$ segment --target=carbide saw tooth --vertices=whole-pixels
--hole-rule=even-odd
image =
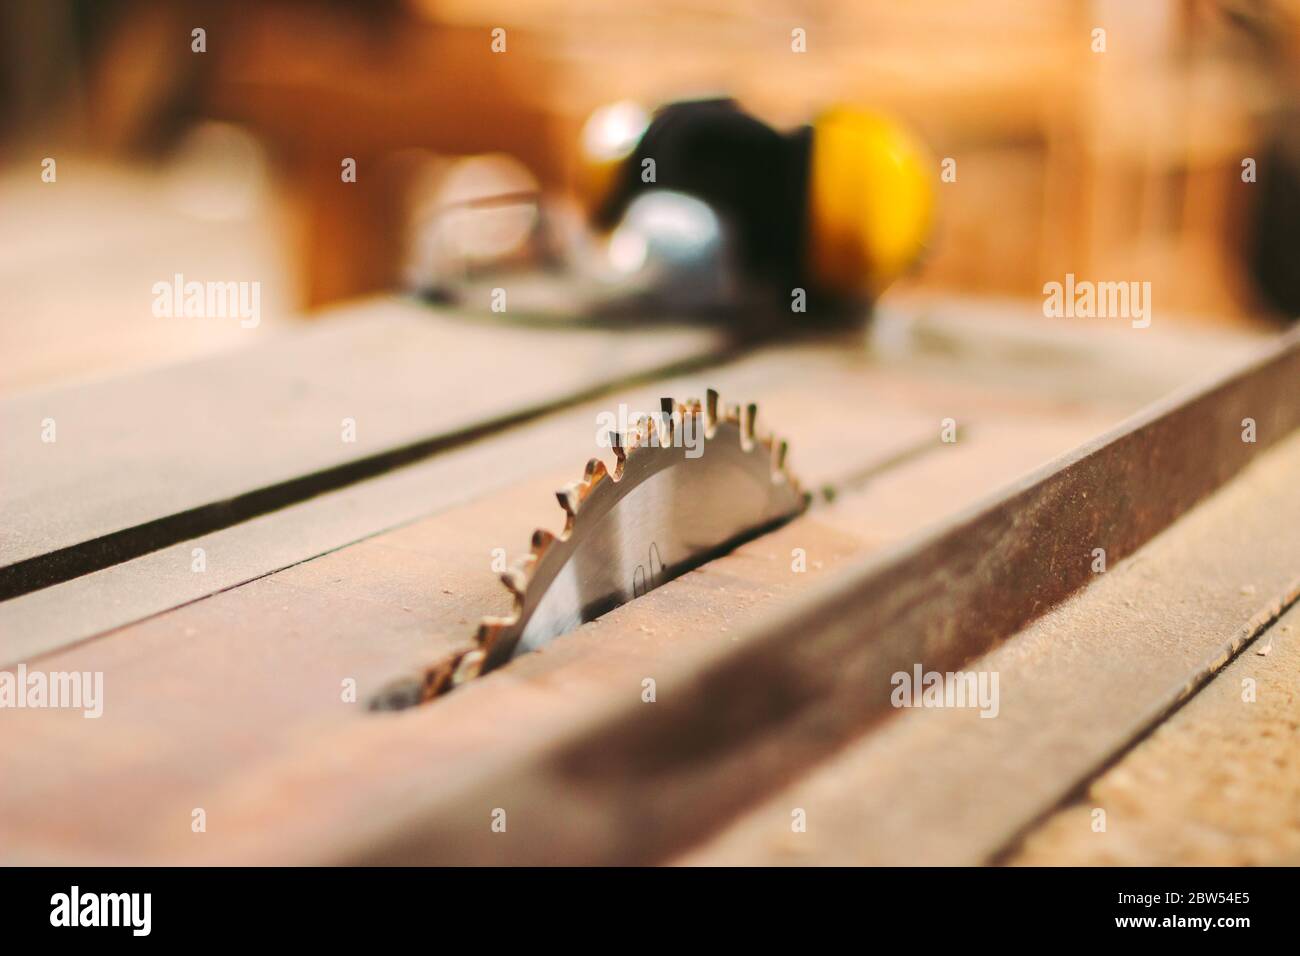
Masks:
[[[629,455],[635,452],[643,443],[643,433],[641,425],[641,418],[629,421],[627,430],[624,436],[625,443],[624,447]]]
[[[718,418],[719,394],[715,389],[710,388],[706,392],[706,399],[704,409],[706,433],[706,437],[710,437],[716,429],[719,422]]]
[[[608,473],[605,463],[600,458],[591,458],[585,467],[584,480],[588,485],[594,485],[607,477]]]
[[[557,540],[555,535],[548,530],[539,528],[534,530],[531,541],[531,551],[535,558],[540,559],[544,554],[553,544]]]
[[[577,515],[581,502],[576,486],[570,485],[556,491],[556,496],[558,502],[570,521]]]
[[[448,686],[453,674],[456,661],[443,661],[425,671],[423,680],[422,701],[428,701],[437,696]]]
[[[450,687],[455,687],[475,678],[481,673],[486,656],[486,651],[480,648],[469,651],[460,658],[453,671],[450,682]]]
[[[656,423],[656,418],[643,415],[638,417],[637,422],[637,426],[640,437],[640,445],[643,447],[655,447],[658,443],[658,429]]]
[[[773,455],[772,460],[774,470],[779,473],[784,473],[785,466],[788,453],[788,444],[785,439],[777,440],[773,443]]]
[[[697,398],[688,398],[681,403],[680,407],[683,420],[688,416],[694,417],[699,419],[699,425],[702,434],[705,426],[703,407],[701,400]]]
[[[751,403],[742,407],[739,416],[741,444],[747,451],[752,450],[755,438],[756,422],[758,411],[758,405]]]
[[[662,444],[666,447],[671,446],[673,442],[674,424],[674,417],[677,411],[678,407],[674,399],[670,397],[661,397],[660,402],[660,427],[663,440]]]
[[[517,623],[517,613],[516,616],[508,618],[498,617],[485,617],[481,622],[476,634],[476,643],[483,648],[490,648],[496,641],[502,631]]]
[[[612,450],[617,460],[619,472],[621,473],[622,466],[626,458],[627,452],[626,438],[621,432],[615,431],[609,431],[608,436]]]
[[[501,573],[500,578],[503,583],[516,597],[522,601],[528,582],[528,576],[523,568],[516,566]]]

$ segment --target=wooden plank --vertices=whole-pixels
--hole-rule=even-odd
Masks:
[[[747,829],[718,852],[688,859],[713,863],[749,861],[742,849],[788,844],[792,808],[803,807],[817,827],[821,862],[972,862],[990,857],[1023,824],[1057,800],[1206,677],[1296,595],[1297,543],[1291,538],[1270,549],[1258,546],[1274,527],[1278,512],[1259,498],[1295,485],[1300,444],[1293,440],[1269,463],[1244,474],[1225,504],[1214,499],[1187,517],[1204,525],[1192,540],[1174,534],[1137,568],[1169,562],[1159,606],[1184,609],[1153,641],[1153,620],[1143,615],[1116,635],[1117,616],[1103,613],[1081,637],[1077,614],[1064,626],[1054,618],[1000,649],[994,664],[1007,678],[1000,718],[985,722],[969,711],[920,711],[926,732],[893,739],[889,748],[853,762],[853,776],[838,761],[822,781],[838,802],[834,812],[795,785],[767,806],[761,841]],[[572,669],[544,660],[521,660],[493,702],[501,708],[530,690],[538,697],[519,707],[530,721],[559,706],[554,697],[579,695],[599,686],[620,688],[623,701],[581,722],[574,715],[569,735],[525,748],[440,792],[432,779],[423,809],[391,800],[388,826],[373,825],[340,858],[366,861],[653,862],[716,827],[775,781],[787,781],[841,746],[846,711],[855,706],[878,713],[889,697],[888,682],[873,680],[860,656],[842,652],[827,660],[809,646],[819,635],[813,621],[792,617],[779,623],[798,651],[760,669],[751,657],[743,671],[727,666],[756,646],[753,634],[739,633],[737,648],[710,641],[691,664],[619,646],[619,661]],[[451,695],[446,716],[468,722],[474,749],[506,745],[474,726],[468,702]],[[486,822],[493,807],[508,805],[520,830],[512,840],[495,840]],[[1235,569],[1223,565],[1216,550],[1225,531],[1246,532],[1231,542],[1234,557],[1245,540],[1251,560]],[[1096,587],[1137,584],[1129,603],[1150,596],[1152,580],[1142,574],[1102,578]],[[864,647],[890,633],[854,623],[851,634]],[[658,700],[649,706],[635,696],[644,676],[656,677]],[[1205,583],[1211,594],[1186,602],[1187,581]],[[1256,583],[1257,594],[1247,599],[1237,577],[1244,572]],[[1241,499],[1254,506],[1249,521],[1243,521]],[[943,668],[932,656],[920,656],[926,668]],[[1027,656],[1039,670],[1014,669]],[[825,693],[828,682],[847,693]]]
[[[880,315],[875,347],[866,353],[855,340],[776,347],[756,366],[740,363],[703,379],[670,380],[657,387],[674,394],[720,384],[740,395],[768,397],[779,383],[800,383],[802,407],[786,420],[801,431],[803,417],[829,415],[853,426],[855,441],[832,448],[824,462],[815,457],[815,434],[804,442],[792,431],[803,478],[812,486],[855,481],[850,459],[860,447],[870,468],[891,464],[889,432],[902,433],[901,455],[915,452],[905,438],[916,414],[929,414],[934,422],[956,414],[968,428],[972,416],[1016,410],[1032,418],[1079,405],[1125,411],[1231,355],[1249,341],[1152,336],[1136,351],[1160,374],[1133,377],[1133,346],[1126,335],[1065,335],[1054,329],[1045,342],[1039,323],[978,314],[963,327],[957,317],[918,309],[915,313]],[[0,647],[0,665],[40,654],[253,579],[453,505],[527,474],[599,452],[585,442],[594,406],[544,427],[516,428],[455,447],[372,478],[142,555],[0,604],[0,631],[10,636]],[[193,549],[204,549],[205,571],[193,572]],[[817,375],[836,375],[837,387],[822,390]],[[1079,382],[1088,381],[1097,395],[1081,396]],[[957,382],[980,386],[977,399],[970,388],[951,390]],[[867,416],[845,417],[854,409],[835,404],[869,409]]]
[[[1300,695],[1295,691],[1300,668],[1300,606],[1294,605],[1182,707],[1086,787],[1086,791],[1026,835],[1002,860],[1010,865],[1205,866],[1244,866],[1295,865],[1300,859],[1300,766],[1296,752],[1296,733],[1300,726]],[[1105,811],[1105,831],[1093,829],[1095,809]]]
[[[521,428],[510,429],[371,479],[69,581],[0,604],[0,629],[8,638],[0,648],[0,665],[27,659],[282,569],[410,521],[447,510],[541,474],[552,474],[552,486],[532,494],[542,507],[531,520],[540,524],[555,518],[553,489],[577,477],[588,458],[604,453],[594,442],[598,413],[617,410],[617,403],[603,399],[582,403]],[[909,408],[907,399],[879,395],[890,379],[882,374],[864,374],[865,360],[849,361],[837,346],[775,347],[701,375],[676,378],[622,392],[618,400],[637,410],[657,410],[660,394],[702,394],[706,384],[744,398],[762,393],[769,399],[771,421],[795,423],[804,415],[825,415],[842,402],[841,419],[847,421],[848,407],[873,402],[876,414],[859,425],[857,443],[848,449],[830,429],[809,435],[794,456],[811,488],[834,483],[937,440],[936,416]],[[514,551],[525,544],[533,510],[511,500],[497,506],[516,530],[513,542],[504,532],[494,545]],[[193,549],[204,549],[204,571],[193,572]],[[830,382],[827,393],[810,392],[810,382]],[[442,533],[466,535],[464,528]]]
[[[484,742],[480,760],[497,761],[607,707],[610,686],[601,682],[599,662],[625,634],[658,665],[709,640],[729,641],[820,580],[838,563],[906,532],[901,518],[885,529],[878,515],[910,513],[920,522],[933,519],[936,500],[958,508],[1095,431],[1120,413],[1115,409],[1059,414],[1053,399],[922,380],[906,391],[898,371],[881,370],[864,357],[828,350],[822,354],[755,356],[750,374],[764,384],[762,417],[775,428],[799,428],[794,467],[814,485],[833,484],[838,473],[855,480],[833,507],[844,508],[860,494],[874,498],[854,528],[813,514],[670,586],[661,597],[636,601],[536,658],[533,667],[593,656],[594,674],[562,677],[563,694],[540,693],[541,700],[565,706],[531,715],[520,711],[538,693],[492,682],[502,696],[453,698],[478,702],[466,713],[445,702],[397,715],[364,714],[365,698],[393,677],[463,648],[480,614],[503,611],[507,596],[487,567],[491,548],[521,549],[534,522],[546,525],[556,513],[551,490],[577,467],[537,475],[454,509],[42,659],[43,668],[101,670],[114,703],[94,726],[67,712],[9,712],[11,734],[0,735],[0,769],[19,784],[0,794],[0,842],[6,859],[195,859],[220,848],[190,838],[188,811],[205,806],[231,860],[257,848],[286,861],[339,852],[358,815],[390,820],[390,796],[409,801],[432,772],[449,784],[474,772],[460,761],[471,738]],[[872,457],[889,458],[937,431],[940,410],[955,410],[973,424],[971,440],[908,458],[894,471],[870,477]],[[273,808],[239,806],[248,796],[297,798],[297,785],[278,778],[299,773],[315,777],[319,790],[302,809],[301,826],[255,834]],[[566,413],[565,433],[590,442],[591,408]],[[790,573],[790,550],[799,545],[808,552],[808,574]],[[338,683],[349,676],[358,683],[359,704],[341,703]],[[54,769],[41,756],[50,746],[70,755],[68,764]],[[355,752],[354,733],[369,739]]]
[[[635,343],[615,332],[586,329],[541,330],[470,321],[396,299],[383,299],[259,346],[96,385],[20,395],[0,401],[0,495],[6,524],[0,544],[0,599],[32,592],[380,474],[622,381],[722,353],[721,333],[704,328],[666,327],[638,334]],[[345,434],[345,419],[355,423],[355,441]],[[56,441],[41,439],[52,420]]]
[[[438,452],[431,464],[424,458],[333,492],[326,490],[267,515],[251,514],[283,492],[288,497],[324,482],[350,482],[373,468],[391,467],[407,456],[373,456],[360,468],[349,466],[328,476],[307,475],[270,494],[256,493],[241,505],[226,502],[205,512],[216,528],[208,530],[170,522],[159,540],[128,530],[134,549],[150,549],[139,557],[111,546],[90,556],[81,585],[70,581],[0,604],[0,627],[12,635],[0,663],[20,659],[235,585],[464,499],[458,489],[468,468],[480,467],[485,482],[511,468],[509,461],[488,466],[492,452],[461,452],[462,435],[416,448],[414,454]],[[1241,337],[1151,335],[1137,341],[1114,331],[1067,334],[1053,327],[1045,339],[1040,321],[1008,318],[1014,309],[966,315],[966,324],[940,301],[881,313],[876,324],[873,355],[889,362],[877,367],[876,387],[890,393],[892,377],[902,376],[904,393],[920,378],[971,380],[988,386],[995,396],[1011,385],[1017,393],[1055,394],[1062,403],[1080,401],[1078,382],[1102,387],[1101,401],[1116,407],[1151,398],[1242,349],[1249,339]],[[187,445],[173,434],[159,435],[139,453],[135,471],[153,472],[152,458],[183,453]],[[493,355],[472,357],[470,365],[494,362],[507,327],[496,327],[497,332],[461,343],[466,354],[490,346]],[[194,547],[226,556],[200,575],[190,571]],[[852,340],[840,343],[846,358],[867,361]],[[1158,374],[1133,375],[1134,355]],[[519,449],[518,461],[546,453],[535,449]],[[743,390],[758,395],[763,387],[756,382]],[[421,325],[437,321],[416,310]],[[262,465],[254,460],[246,469],[255,476]],[[866,392],[858,400],[870,405],[877,397]],[[355,369],[356,376],[375,371],[367,365]],[[111,496],[113,490],[97,486],[96,495]],[[956,409],[932,407],[942,417]],[[103,562],[116,562],[97,572],[91,569]],[[167,544],[174,535],[190,536]],[[299,411],[315,415],[305,404]]]
[[[1130,558],[1100,575],[1091,586],[988,655],[966,664],[964,669],[998,674],[1001,701],[996,718],[984,720],[976,709],[912,709],[901,711],[677,860],[690,865],[837,864],[864,865],[965,865],[998,860],[1009,843],[1204,683],[1300,594],[1300,539],[1275,531],[1300,520],[1300,501],[1286,491],[1300,481],[1300,437],[1294,437]],[[1137,795],[1129,789],[1121,810],[1115,802],[1085,801],[1049,824],[1050,836],[1024,859],[1034,863],[1112,862],[1135,863],[1170,862],[1166,856],[1115,858],[1105,850],[1123,842],[1092,833],[1088,811],[1097,806],[1117,809],[1112,827],[1123,831]],[[1158,785],[1147,775],[1149,807],[1137,817],[1154,831],[1197,842],[1187,822],[1196,816],[1160,800],[1168,779]],[[1223,761],[1184,746],[1161,766],[1171,776],[1208,782],[1234,771],[1228,753]],[[791,832],[792,809],[806,813],[807,832]],[[1252,780],[1261,793],[1273,792],[1268,773]],[[1252,667],[1254,655],[1247,651],[1234,667]],[[1211,684],[1233,685],[1230,668]],[[1076,858],[1053,852],[1061,846],[1075,848]],[[1274,816],[1257,828],[1277,832]],[[1199,694],[1186,706],[1203,712]],[[1272,708],[1290,706],[1274,698]]]
[[[591,842],[618,830],[599,852],[622,861],[666,852],[670,841],[618,821],[637,821],[663,793],[632,772],[617,786],[602,778],[575,792],[553,762],[632,701],[638,717],[643,676],[660,675],[661,703],[693,694],[702,652],[731,656],[801,594],[819,589],[833,564],[854,560],[960,509],[1114,420],[1124,406],[1102,389],[1093,407],[1040,390],[963,383],[961,356],[926,373],[845,350],[822,364],[787,355],[767,367],[761,395],[769,421],[795,438],[795,470],[816,483],[857,478],[835,504],[626,606],[548,649],[428,707],[388,716],[362,713],[366,693],[400,671],[444,655],[505,597],[485,567],[490,548],[522,546],[533,506],[551,508],[548,491],[572,469],[496,492],[436,516],[42,659],[44,668],[101,670],[114,703],[99,722],[58,710],[4,713],[12,734],[0,735],[0,771],[15,785],[0,793],[0,846],[5,860],[318,860],[350,858],[439,858],[436,832],[459,824],[439,814],[465,812],[468,839],[480,814],[475,787],[499,787],[502,772],[523,774],[511,806],[523,807],[525,841],[486,849],[525,857],[549,851],[534,840],[542,829],[577,853],[596,852]],[[707,828],[718,823],[727,772],[747,772],[741,754],[708,766],[661,810]],[[857,447],[893,456],[917,443],[908,421],[932,433],[947,414],[969,426],[969,439],[902,460],[897,469],[879,473]],[[771,787],[788,759],[778,735],[756,789]],[[722,746],[739,728],[709,729],[709,716],[682,738]],[[209,837],[194,838],[189,814],[198,805],[209,811]],[[791,573],[791,548],[808,551],[809,574]],[[551,788],[586,794],[582,806],[562,807]],[[340,681],[357,680],[359,704],[340,701]],[[591,412],[572,422],[590,442]],[[620,743],[610,773],[630,769]],[[485,850],[471,840],[444,857]],[[594,825],[585,838],[574,835],[584,814]],[[769,702],[777,715],[788,698],[781,690]],[[55,767],[44,757],[52,748],[68,757]],[[686,804],[703,795],[698,814]],[[875,503],[853,508],[860,494]],[[652,746],[646,757],[668,760]]]
[[[559,681],[544,656],[518,660],[508,672],[452,694],[441,706],[445,719],[467,730],[450,749],[459,767],[454,786],[425,779],[420,801],[373,800],[375,812],[342,856],[363,861],[632,862],[658,859],[698,837],[762,792],[830,754],[888,709],[890,675],[920,659],[929,670],[962,663],[1019,616],[1046,610],[1052,589],[1072,586],[1068,568],[1056,568],[1063,547],[1103,538],[1119,557],[1172,520],[1171,509],[1201,500],[1210,482],[1249,462],[1257,448],[1216,449],[1220,471],[1208,477],[1156,471],[1194,453],[1179,443],[1192,425],[1201,440],[1230,422],[1239,443],[1241,408],[1253,408],[1278,441],[1298,410],[1278,405],[1294,378],[1297,349],[1289,338],[1250,367],[1172,407],[1158,407],[1018,485],[994,503],[903,549],[837,575],[812,598],[794,602],[734,646],[709,641],[670,660],[641,656],[624,644]],[[498,841],[484,821],[506,795],[524,817],[522,834]],[[1034,507],[1034,501],[1076,502],[1085,494],[1097,503],[1081,520],[1100,522],[1088,532],[1075,524],[1082,517]],[[392,772],[397,752],[365,733],[365,751]],[[519,739],[557,709],[568,710],[563,733],[552,722],[543,738]],[[659,697],[651,708],[637,695],[647,674],[656,678]],[[239,809],[264,822],[272,808],[256,801]],[[333,743],[358,759],[362,735]],[[515,735],[505,740],[480,724],[507,722]],[[1010,593],[1025,603],[1014,609],[994,603]],[[1149,455],[1123,455],[1130,441],[1148,450]],[[975,568],[944,559],[967,554]],[[296,786],[290,773],[275,788]],[[862,621],[874,624],[867,641]],[[484,716],[475,721],[470,699]]]

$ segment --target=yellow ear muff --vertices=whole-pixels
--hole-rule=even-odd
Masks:
[[[930,230],[934,200],[932,184],[937,172],[925,150],[903,127],[880,115],[841,106],[824,114],[813,123],[809,185],[809,242],[807,268],[814,279],[824,287],[844,295],[876,295],[918,259]]]

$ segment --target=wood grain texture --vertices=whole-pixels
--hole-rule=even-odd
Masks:
[[[954,312],[941,304],[879,315],[873,348],[865,354],[855,339],[772,348],[762,362],[719,366],[707,376],[686,376],[655,387],[679,395],[718,384],[742,396],[774,397],[777,388],[791,397],[782,403],[791,410],[780,424],[793,442],[804,481],[814,490],[827,481],[851,484],[872,469],[923,449],[907,443],[918,415],[936,422],[954,415],[969,429],[972,415],[1020,415],[1026,424],[1083,407],[1126,411],[1228,360],[1250,344],[1249,338],[1145,336],[1137,340],[1111,329],[1109,334],[1070,332],[1015,318],[1015,309]],[[253,579],[469,499],[524,475],[598,452],[587,439],[598,404],[588,403],[540,428],[512,429],[498,439],[490,434],[354,484],[178,542],[0,604],[0,665],[43,653]],[[851,440],[826,440],[817,451],[815,433],[800,441],[804,420],[824,416],[841,423]],[[626,390],[617,397],[639,408],[657,408],[654,393]],[[209,560],[203,574],[192,572],[193,550],[201,547]],[[1135,361],[1149,365],[1156,373],[1134,376]],[[833,388],[820,388],[819,376],[833,376]],[[782,406],[764,402],[769,414],[783,412]],[[845,417],[857,407],[865,414]]]
[[[712,385],[740,398],[764,394],[765,418],[792,428],[806,416],[819,417],[837,409],[842,423],[855,407],[873,406],[873,414],[859,422],[855,444],[848,448],[831,429],[811,432],[795,456],[812,488],[849,479],[860,470],[935,442],[937,417],[905,396],[884,394],[891,377],[870,370],[864,357],[845,353],[834,344],[773,348],[699,375],[685,376],[623,391],[616,398],[584,402],[521,428],[509,429],[355,485],[318,496],[292,506],[0,604],[0,627],[9,638],[0,647],[0,664],[38,655],[290,566],[425,516],[434,515],[548,470],[557,476],[548,491],[579,476],[587,458],[607,453],[595,443],[598,413],[616,412],[620,401],[634,411],[655,410],[661,395],[698,395]],[[501,509],[518,530],[513,539],[503,533],[495,545],[515,551],[525,542],[532,510],[515,506]],[[553,495],[535,492],[535,502],[547,508],[531,519],[539,524],[555,515]],[[198,575],[192,571],[193,548],[205,549],[206,570]],[[825,380],[831,387],[823,394],[809,388],[809,383]]]
[[[1300,636],[1300,607],[1292,607],[1188,702],[1088,786],[1085,793],[1035,828],[1004,860],[1011,865],[1200,866],[1261,866],[1294,865],[1300,860]],[[1105,831],[1093,830],[1093,811],[1105,810]]]
[[[767,423],[793,439],[793,467],[810,485],[839,487],[835,502],[612,613],[551,646],[433,704],[391,716],[363,712],[367,693],[408,668],[430,664],[465,644],[479,615],[501,611],[507,597],[487,567],[492,547],[522,550],[533,524],[549,525],[555,484],[575,477],[591,449],[594,404],[577,407],[510,434],[511,448],[526,448],[519,435],[565,433],[556,450],[573,464],[556,467],[522,454],[514,466],[527,474],[417,521],[39,659],[41,668],[101,670],[106,682],[105,717],[93,722],[66,711],[5,712],[0,758],[0,859],[17,861],[379,861],[662,859],[835,745],[819,716],[797,728],[809,750],[791,761],[786,733],[760,738],[790,703],[780,693],[746,705],[769,715],[752,723],[728,703],[707,721],[678,726],[670,707],[628,736],[599,737],[605,723],[621,734],[629,705],[642,717],[641,680],[658,676],[661,706],[698,697],[699,661],[730,656],[802,595],[823,586],[829,570],[900,544],[1098,432],[1134,407],[1132,390],[1097,388],[1091,397],[1062,392],[1041,367],[1006,359],[997,382],[970,373],[960,355],[881,358],[842,345],[773,351],[696,378],[694,387],[752,381]],[[508,802],[516,839],[486,843],[488,813]],[[949,415],[965,429],[957,445],[926,447]],[[664,729],[688,754],[684,765],[661,747]],[[208,812],[207,834],[189,830],[194,807]],[[791,571],[794,547],[808,552],[808,573]],[[358,703],[341,700],[341,682],[356,680]],[[1105,383],[1107,362],[1092,361],[1094,377]],[[724,785],[728,779],[752,783],[744,793]],[[724,750],[746,726],[743,747]]]
[[[374,857],[435,862],[440,853],[413,840],[432,800],[561,745],[577,729],[589,727],[623,699],[637,700],[644,676],[658,676],[662,695],[672,695],[671,664],[682,655],[733,642],[849,559],[881,544],[871,527],[851,529],[813,513],[629,604],[539,653],[426,707],[394,714],[367,714],[339,700],[340,675],[354,676],[363,692],[468,634],[475,612],[503,609],[505,593],[482,567],[485,522],[512,509],[510,499],[494,495],[435,528],[412,527],[361,552],[348,549],[183,608],[41,661],[47,669],[103,669],[109,702],[99,722],[65,712],[10,712],[0,743],[0,764],[15,785],[0,794],[0,855],[7,861],[325,861]],[[1017,440],[1015,450],[971,443],[945,461],[926,456],[861,491],[878,503],[928,520],[935,496],[948,489],[956,457],[964,459],[960,471],[994,483],[999,462],[1013,470],[1051,452],[1047,445]],[[584,796],[565,809],[513,786],[480,808],[482,819],[504,802],[523,836],[550,833],[558,845],[570,826],[587,834],[578,845],[607,839],[612,859],[631,848],[614,820],[590,813]],[[516,492],[530,507],[547,498],[544,478]],[[208,811],[208,834],[191,834],[188,815],[195,806]],[[790,551],[797,546],[808,552],[808,573],[791,574]],[[353,562],[369,564],[374,570],[358,580]],[[460,563],[464,576],[448,580],[447,568]],[[1038,431],[1038,442],[1071,439]],[[42,756],[52,747],[62,756],[55,765]],[[979,495],[988,487],[971,482],[968,494]],[[463,546],[444,531],[462,530]]]
[[[274,338],[257,347],[90,386],[19,395],[0,401],[0,494],[7,525],[0,541],[0,596],[11,597],[111,565],[364,479],[615,383],[723,351],[719,332],[701,328],[663,328],[638,335],[633,349],[629,337],[611,331],[526,329],[466,320],[397,299],[385,299],[313,328]],[[57,441],[41,440],[45,421],[55,422]],[[354,440],[345,440],[344,422],[355,423]]]
[[[1037,621],[1012,640],[964,668],[998,673],[1001,701],[998,717],[984,720],[975,709],[914,709],[897,712],[884,724],[678,860],[688,864],[971,864],[987,862],[1109,759],[1191,693],[1295,597],[1300,586],[1300,543],[1273,530],[1300,520],[1300,502],[1287,492],[1300,478],[1300,438],[1293,438],[1129,559],[1113,566],[1085,591]],[[1089,826],[1078,810],[1054,825],[1056,840],[1046,839],[1032,862],[1071,862],[1049,856],[1065,827]],[[807,813],[808,832],[791,832],[792,809]],[[1208,773],[1199,758],[1180,771],[1190,777]],[[1174,813],[1165,822],[1171,830],[1185,825]],[[1087,840],[1075,831],[1071,840],[1077,847]],[[1148,862],[1135,855],[1125,862]]]
[[[792,456],[796,472],[818,487],[849,475],[851,485],[822,516],[815,513],[606,617],[532,659],[526,672],[507,667],[490,692],[457,693],[436,705],[397,715],[364,714],[365,696],[394,676],[465,646],[479,615],[503,611],[507,596],[488,568],[492,547],[523,550],[533,524],[549,525],[558,514],[551,490],[577,473],[591,446],[573,455],[573,466],[539,473],[428,518],[39,660],[44,668],[103,670],[109,704],[98,722],[58,711],[5,713],[0,762],[14,786],[1,795],[0,840],[6,859],[197,859],[202,857],[310,859],[346,852],[354,832],[387,825],[412,806],[422,806],[426,772],[447,786],[590,720],[620,694],[607,669],[625,663],[640,677],[709,641],[730,641],[808,588],[846,557],[891,541],[1074,444],[1123,412],[1115,408],[1062,410],[1051,397],[914,379],[837,349],[762,354],[707,379],[740,385],[748,375],[764,384],[761,420],[801,439]],[[899,469],[862,480],[874,462],[936,435],[940,409],[957,409],[978,437],[907,460]],[[561,416],[565,433],[591,443],[593,411],[589,406]],[[220,840],[190,839],[189,812],[204,806]],[[808,551],[808,574],[791,573],[790,552],[796,545]],[[361,704],[340,701],[340,681],[357,680]],[[295,824],[270,824],[269,816],[291,809]],[[856,526],[840,515],[862,496]],[[312,781],[312,795],[298,792],[299,774]],[[63,756],[55,767],[42,756],[52,748]]]

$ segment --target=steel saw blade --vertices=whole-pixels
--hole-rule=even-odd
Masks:
[[[806,508],[808,499],[786,469],[787,443],[756,431],[757,405],[727,405],[720,415],[718,392],[709,390],[705,401],[662,399],[658,415],[641,417],[624,432],[609,434],[616,465],[611,473],[602,459],[590,459],[583,478],[556,493],[566,521],[559,535],[541,528],[533,533],[530,551],[501,575],[515,602],[512,614],[484,618],[476,632],[475,647],[458,658],[388,684],[370,701],[371,710],[399,710],[432,698],[586,623],[797,515]]]
[[[757,405],[727,405],[720,413],[718,392],[709,390],[705,401],[663,399],[658,415],[640,417],[625,434],[609,434],[616,463],[611,473],[599,457],[589,460],[583,478],[556,493],[566,520],[561,534],[535,530],[530,552],[501,576],[516,601],[512,615],[485,618],[477,631],[477,648],[461,659],[451,683],[460,683],[531,651],[800,513],[808,501],[786,469],[786,442],[756,431]]]

